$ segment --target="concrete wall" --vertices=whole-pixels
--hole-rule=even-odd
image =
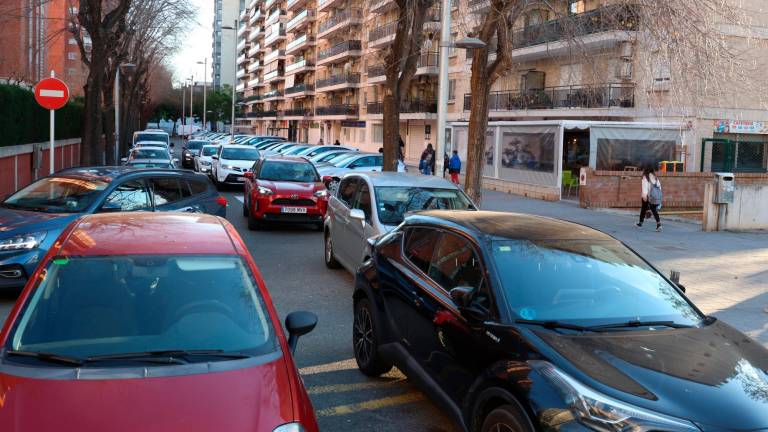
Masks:
[[[22,188],[37,179],[49,175],[50,152],[48,150],[49,143],[36,143],[13,146],[0,147],[0,199],[15,191]],[[54,171],[79,165],[80,152],[80,139],[55,141],[54,155]],[[45,149],[40,155],[41,159],[37,171],[33,152],[39,148]]]
[[[725,230],[745,230],[768,229],[768,184],[764,185],[748,185],[736,186],[734,190],[734,203],[726,206],[725,225]]]

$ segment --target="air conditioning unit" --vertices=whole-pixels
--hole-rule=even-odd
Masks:
[[[634,46],[632,42],[630,41],[625,41],[621,43],[619,50],[619,56],[623,59],[630,59],[633,57],[634,51]]]
[[[615,73],[617,78],[624,80],[628,80],[632,79],[632,63],[623,61],[617,64]]]

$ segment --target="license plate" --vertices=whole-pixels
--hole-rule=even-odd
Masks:
[[[244,181],[245,179],[244,177],[240,176],[236,177],[236,180],[239,181]]]
[[[307,208],[301,207],[282,207],[281,210],[282,213],[300,214],[304,214],[307,213]]]

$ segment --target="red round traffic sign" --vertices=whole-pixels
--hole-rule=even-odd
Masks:
[[[51,77],[42,80],[34,87],[34,95],[37,102],[44,108],[51,110],[56,110],[64,106],[67,102],[69,98],[69,90],[66,84],[62,81],[56,78]]]

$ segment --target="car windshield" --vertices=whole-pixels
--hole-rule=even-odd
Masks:
[[[137,143],[135,147],[137,148],[148,147],[162,147],[167,148],[167,147],[164,143],[160,142],[140,142],[142,143]]]
[[[225,148],[222,152],[221,158],[228,160],[239,160],[254,161],[259,159],[260,155],[259,151],[254,148]]]
[[[216,154],[218,147],[216,146],[206,146],[202,148],[202,155],[205,156],[211,156],[215,154]]]
[[[146,141],[151,141],[168,142],[168,135],[164,134],[156,133],[139,133],[136,137],[135,142]]]
[[[225,352],[257,355],[274,351],[276,347],[273,327],[262,297],[247,266],[240,257],[228,255],[121,255],[107,256],[58,257],[50,261],[29,301],[22,311],[5,347],[10,350],[50,353],[80,359],[98,356],[169,350],[221,350]]]
[[[387,225],[397,225],[402,222],[407,212],[437,209],[460,210],[467,210],[473,208],[469,199],[460,191],[456,189],[377,186],[375,192],[378,218],[381,223]]]
[[[328,161],[326,161],[332,165],[339,167],[341,166],[349,160],[358,156],[360,155],[358,154],[348,153],[344,153]]]
[[[187,149],[192,150],[200,150],[206,143],[207,145],[207,141],[189,141],[187,144]]]
[[[132,151],[129,159],[133,160],[134,159],[170,159],[169,153],[165,150],[161,149],[142,148]]]
[[[306,146],[297,146],[295,147],[290,149],[283,153],[286,155],[295,155],[299,153],[301,153],[309,147]]]
[[[133,162],[135,163],[130,163],[127,165],[136,168],[175,168],[169,163],[153,163],[137,162]]]
[[[674,287],[638,256],[619,242],[610,240],[565,240],[514,240],[496,241],[492,243],[493,257],[504,292],[504,296],[511,310],[520,318],[528,320],[561,321],[572,323],[592,325],[634,321],[672,321],[679,324],[694,325],[703,319],[693,306]]]
[[[331,153],[316,155],[314,159],[317,162],[325,162],[338,157],[342,155],[346,155],[349,153],[345,152],[340,152],[342,153],[335,152],[331,152]]]
[[[318,182],[319,178],[313,166],[309,163],[288,162],[276,161],[265,161],[261,169],[259,175],[259,179],[273,181],[300,182],[305,183]]]
[[[29,185],[7,198],[3,203],[5,207],[24,209],[47,212],[76,213],[85,211],[108,185],[107,182],[66,177],[46,177]]]

